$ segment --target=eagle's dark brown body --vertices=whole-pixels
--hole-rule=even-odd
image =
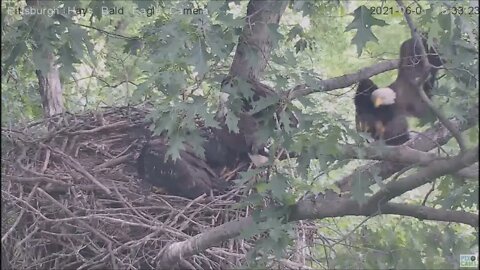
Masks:
[[[407,121],[405,116],[399,109],[396,104],[389,105],[376,108],[372,100],[371,101],[372,92],[379,88],[371,80],[367,79],[360,82],[354,99],[354,103],[356,108],[356,126],[358,131],[364,132],[368,132],[375,140],[384,139],[387,145],[400,145],[409,140],[408,127]]]
[[[188,149],[180,151],[180,158],[174,161],[171,158],[165,159],[168,147],[163,140],[155,140],[146,144],[142,149],[139,157],[137,161],[138,170],[140,178],[156,186],[162,187],[170,194],[193,199],[203,194],[209,194],[211,190],[221,190],[225,188],[227,183],[219,180],[218,176],[205,161],[196,156],[192,151]]]
[[[220,170],[226,167],[232,169],[242,162],[250,162],[249,154],[258,152],[263,145],[259,143],[256,134],[259,128],[259,124],[256,118],[244,111],[236,113],[239,118],[238,125],[239,133],[230,132],[225,123],[225,119],[219,118],[220,128],[204,128],[200,130],[202,136],[205,140],[203,144],[205,158],[199,158],[186,144],[186,150],[180,152],[180,157],[175,161],[165,159],[168,148],[168,142],[160,139],[150,141],[143,148],[137,161],[138,171],[140,178],[154,185],[164,188],[170,194],[190,198],[195,198],[210,191],[220,190],[228,186],[227,182],[220,180],[217,174]],[[267,89],[254,90],[254,96],[257,101],[260,96],[266,96]],[[250,101],[245,100],[245,110]]]
[[[356,125],[358,131],[369,132],[373,138],[377,140],[381,138],[385,139],[387,145],[397,145],[402,144],[409,140],[408,129],[407,116],[411,116],[420,118],[429,114],[429,108],[421,98],[419,87],[422,87],[428,97],[432,97],[432,90],[436,79],[436,75],[442,63],[441,59],[434,48],[428,46],[426,39],[423,39],[423,44],[426,50],[428,61],[433,66],[428,72],[428,74],[424,74],[425,71],[420,54],[419,44],[415,43],[414,39],[410,39],[403,42],[400,49],[400,61],[397,79],[387,87],[391,89],[396,93],[395,103],[391,105],[375,108],[371,98],[372,92],[378,88],[370,79],[360,80],[354,100],[356,111]]]

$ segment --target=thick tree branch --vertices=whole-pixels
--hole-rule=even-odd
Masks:
[[[466,152],[466,148],[464,140],[461,134],[441,111],[437,109],[428,97],[424,91],[423,87],[418,87],[421,99],[425,102],[430,109],[444,126],[451,132],[453,136],[456,140],[462,153]],[[429,63],[426,51],[423,44],[422,39],[419,34],[410,16],[407,12],[404,12],[404,16],[407,23],[411,31],[412,38],[415,40],[415,44],[420,50],[421,63],[423,63],[423,73],[426,75],[421,77],[422,79],[418,83],[422,85],[428,75],[431,68],[431,64]],[[397,0],[397,3],[402,10],[406,10],[402,0]]]
[[[433,153],[430,153],[413,149],[405,145],[395,146],[389,146],[372,144],[364,146],[350,145],[341,144],[336,146],[338,151],[336,158],[341,159],[351,159],[374,160],[388,161],[397,163],[425,165],[436,159],[441,158]],[[287,156],[284,152],[277,158],[280,160],[284,160],[288,158],[297,158],[302,155],[291,151]]]
[[[319,197],[315,199],[305,199],[292,206],[289,217],[289,222],[308,219],[314,220],[329,217],[341,217],[350,215],[361,216],[367,216],[381,214],[394,214],[414,217],[422,219],[439,221],[454,222],[465,224],[478,228],[478,215],[466,212],[435,209],[430,207],[393,203],[387,203],[379,208],[375,205],[369,208],[360,206],[357,202],[352,199],[339,197],[333,198]],[[228,222],[181,242],[177,242],[165,247],[159,255],[159,260],[162,266],[170,266],[182,258],[188,257],[201,252],[211,247],[229,239],[240,236],[241,231],[255,224],[251,216],[235,221]]]
[[[235,237],[239,236],[241,231],[254,225],[252,217],[241,218],[239,221],[230,221],[191,238],[181,242],[177,242],[165,247],[159,255],[160,267],[169,267],[174,264],[181,258],[189,257],[199,253],[214,245]]]
[[[339,217],[351,215],[358,216],[367,216],[381,214],[391,214],[414,217],[421,219],[437,221],[455,222],[469,225],[473,227],[478,227],[478,215],[462,211],[455,211],[439,209],[423,206],[389,202],[379,207],[375,205],[369,208],[361,205],[354,200],[340,197],[334,198],[319,198],[312,200],[306,199],[299,202],[292,208],[290,221],[310,219],[319,219],[327,217]]]
[[[415,174],[405,177],[399,180],[390,182],[383,188],[369,198],[368,202],[366,203],[366,207],[368,208],[377,206],[389,201],[394,198],[401,195],[406,192],[421,186],[443,175],[453,173],[478,161],[479,154],[478,153],[479,148],[477,147],[455,157],[448,159],[432,161],[429,165],[421,169]]]
[[[337,181],[336,184],[342,192],[347,192],[351,190],[351,186],[354,179],[373,179],[374,176],[378,174],[384,180],[407,166],[397,163],[383,161],[358,167],[353,173]],[[441,123],[437,123],[431,128],[407,142],[405,145],[417,150],[426,152],[431,150],[448,142],[452,137],[452,135]],[[452,124],[458,129],[462,131],[472,127],[478,123],[478,107],[468,109],[466,119],[462,120],[456,119],[451,120]],[[371,184],[375,183],[373,180]]]
[[[480,164],[476,163],[472,165],[463,169],[462,169],[454,174],[455,175],[459,177],[477,180],[479,179],[479,165]]]
[[[378,74],[388,71],[392,70],[397,69],[399,64],[399,60],[389,60],[367,67],[363,68],[358,71],[354,73],[347,74],[329,79],[323,80],[318,81],[317,85],[313,86],[304,84],[295,86],[289,95],[288,99],[291,100],[317,92],[325,92],[347,87],[354,84],[363,79],[366,79]]]
[[[382,160],[399,163],[410,164],[426,164],[439,157],[434,154],[413,149],[405,145],[399,146],[379,146],[371,145],[364,147],[360,147],[352,145],[339,145],[338,148],[340,153],[339,155],[343,158],[354,158],[376,160]]]
[[[460,223],[469,225],[473,227],[479,227],[479,217],[478,215],[461,211],[453,211],[441,209],[437,209],[429,207],[395,203],[388,203],[381,207],[381,214],[395,214],[397,215],[414,217],[419,219],[426,220],[440,221]]]
[[[349,215],[375,215],[379,213],[398,214],[426,219],[464,223],[475,227],[478,226],[478,215],[462,212],[432,209],[424,206],[419,207],[389,203],[383,204],[382,201],[386,201],[424,184],[439,176],[453,172],[478,161],[478,146],[474,149],[469,151],[462,155],[446,160],[437,160],[415,174],[404,178],[398,181],[387,184],[385,189],[381,190],[369,198],[367,204],[361,205],[355,200],[338,197],[322,197],[302,200],[290,208],[289,222],[306,219],[319,219],[327,217],[339,217]],[[237,221],[228,222],[182,242],[177,242],[165,247],[159,255],[160,266],[170,266],[181,258],[189,257],[217,244],[240,235],[241,231],[253,225],[254,221],[252,217],[247,217]]]

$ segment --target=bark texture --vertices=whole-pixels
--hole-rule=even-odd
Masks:
[[[48,29],[44,22],[46,21],[42,17],[43,15],[35,15],[34,21],[37,23],[37,28],[38,32],[33,34],[35,42],[37,46],[36,50],[41,50],[45,59],[48,64],[48,70],[41,71],[36,69],[36,73],[39,85],[39,93],[41,97],[44,117],[46,118],[64,112],[63,95],[63,90],[59,73],[58,66],[55,62],[56,58],[53,52],[45,47],[48,44],[43,44],[48,41],[42,37],[46,33],[41,33]],[[51,1],[28,0],[26,5],[41,9],[41,6],[46,6],[52,3]]]
[[[273,44],[272,37],[270,29],[271,25],[278,25],[280,19],[289,1],[278,1],[274,0],[262,1],[255,1],[251,0],[248,5],[247,11],[246,24],[239,39],[232,65],[230,69],[229,75],[236,76],[245,79],[250,79],[257,81],[261,78],[269,60]]]

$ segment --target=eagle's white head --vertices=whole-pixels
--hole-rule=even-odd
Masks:
[[[396,95],[395,91],[390,88],[387,87],[383,88],[379,88],[373,91],[371,97],[372,102],[373,102],[375,107],[378,107],[384,105],[391,105],[395,103]]]

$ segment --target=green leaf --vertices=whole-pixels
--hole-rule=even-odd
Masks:
[[[180,159],[180,151],[185,150],[185,146],[183,143],[183,139],[177,136],[172,138],[171,139],[169,142],[169,146],[165,156],[165,162],[170,158],[172,158],[173,161],[176,161],[179,157]]]
[[[229,111],[228,111],[226,115],[226,120],[225,120],[227,127],[228,128],[230,132],[238,133],[239,131],[238,125],[239,117],[236,116],[233,112]]]
[[[13,63],[15,63],[15,62],[17,58],[22,56],[27,50],[27,48],[26,43],[22,41],[15,45],[7,59],[5,60],[3,68],[3,74],[5,74]]]
[[[474,145],[478,144],[479,138],[479,127],[477,126],[472,128],[468,131],[468,135],[469,141],[472,145]]]
[[[275,54],[273,56],[272,54],[271,61],[272,61],[277,64],[280,65],[284,65],[286,62],[286,58],[283,56],[279,56]]]
[[[252,222],[250,226],[246,226],[240,233],[239,238],[244,239],[248,239],[254,236],[263,232],[264,230],[261,229],[258,223],[254,222]]]
[[[290,66],[296,66],[298,63],[297,57],[292,51],[288,51],[283,55],[285,55],[286,63],[287,64]]]
[[[282,201],[287,193],[287,191],[289,187],[288,180],[290,180],[282,175],[277,174],[270,179],[269,187],[272,193],[272,196],[277,199],[281,201]]]
[[[292,6],[291,7],[293,10],[297,12],[302,11],[306,1],[302,0],[295,0],[291,2],[290,2]]]
[[[278,31],[279,27],[279,24],[275,23],[270,23],[269,25],[268,23],[269,35],[271,43],[274,47],[277,47],[279,43],[279,41],[283,40],[283,35]]]
[[[354,29],[358,30],[352,40],[352,44],[355,44],[357,47],[357,52],[359,56],[360,56],[367,42],[370,41],[378,42],[378,40],[371,30],[371,26],[384,26],[389,25],[383,20],[377,19],[373,17],[371,12],[366,6],[362,5],[354,11],[354,18],[352,22],[346,27],[346,32]]]
[[[106,7],[111,8],[115,7],[116,5],[113,0],[102,0],[100,1],[91,1],[89,5],[89,10],[91,10],[93,15],[99,19],[103,18],[102,17],[102,7]]]
[[[133,55],[137,55],[139,50],[144,46],[143,42],[139,39],[130,39],[132,40],[128,40],[124,47],[124,53],[127,53]]]
[[[192,146],[193,151],[196,156],[204,160],[205,158],[204,150],[202,145],[204,141],[204,138],[195,130],[190,132],[184,137],[184,141],[188,142],[189,145]]]
[[[285,234],[282,230],[276,229],[272,229],[271,231],[270,229],[269,235],[272,240],[276,242],[279,242],[284,236],[285,238]],[[279,222],[278,222],[278,226],[280,226],[283,224]],[[269,224],[270,226],[273,224]],[[271,227],[274,228],[276,227]],[[279,220],[275,220],[277,221]]]
[[[255,187],[258,193],[262,194],[266,192],[268,189],[268,184],[264,182],[260,182],[255,185]]]
[[[167,133],[170,137],[177,130],[180,124],[180,122],[176,113],[175,112],[171,113],[169,113],[157,112],[158,116],[151,115],[154,117],[152,117],[155,121],[154,131],[154,135],[160,135],[163,131],[167,131]]]
[[[244,172],[240,172],[239,175],[241,177],[233,181],[238,185],[243,185],[245,184],[258,174],[260,170],[258,169],[252,169],[254,170],[249,170]]]
[[[209,1],[207,4],[207,9],[210,15],[215,12],[217,12],[222,8],[228,5],[229,4],[225,1]]]
[[[45,57],[45,51],[35,50],[34,49],[32,59],[33,57],[33,61],[35,64],[35,68],[41,71],[43,75],[44,74],[48,74],[48,73],[50,70],[50,64],[49,60]]]
[[[206,73],[207,73],[209,68],[208,67],[206,58],[207,54],[204,43],[199,41],[197,43],[192,50],[192,64],[194,65],[195,69],[195,70],[200,78],[203,78]]]
[[[219,60],[222,60],[229,55],[231,51],[230,46],[228,46],[227,42],[224,38],[225,34],[221,26],[217,24],[218,25],[212,25],[209,30],[206,34],[207,39],[206,37],[205,43],[206,41],[211,49],[211,54],[220,58]],[[211,3],[216,2],[218,1],[212,1],[208,3]],[[218,2],[221,3],[219,0]]]
[[[287,35],[287,41],[293,40],[294,39],[298,36],[300,36],[303,32],[303,28],[299,25],[298,24],[291,28]]]
[[[446,31],[451,32],[454,26],[452,23],[452,15],[450,14],[439,14],[437,18],[438,22],[438,25],[444,30],[448,30]]]
[[[251,103],[251,105],[253,108],[250,112],[253,114],[264,110],[269,107],[275,104],[279,101],[279,98],[274,96],[270,96],[266,97],[262,97],[258,100]]]
[[[87,38],[87,32],[83,29],[79,27],[74,26],[70,26],[69,29],[69,43],[71,48],[75,54],[75,56],[80,57],[83,55],[84,47],[84,42]]]
[[[258,53],[259,53],[258,49],[257,49],[253,47],[246,47],[245,50],[245,58],[247,61],[247,66],[256,66],[256,65],[258,62],[258,57],[259,57]]]
[[[254,205],[255,206],[262,205],[264,198],[263,196],[257,193],[253,193],[248,196],[234,206],[236,209],[240,209],[244,208],[248,206]]]
[[[59,57],[58,61],[62,64],[61,67],[62,74],[69,76],[75,72],[75,69],[73,65],[75,63],[80,63],[80,61],[75,56],[73,51],[69,45],[69,43],[65,43],[59,50]]]
[[[154,5],[156,1],[152,0],[134,0],[134,3],[137,5],[138,9],[147,9]]]
[[[353,199],[357,201],[361,204],[366,202],[367,199],[365,195],[372,192],[371,188],[370,187],[370,183],[367,179],[363,179],[363,175],[359,174],[357,174],[354,178],[352,184],[352,195]]]
[[[295,48],[295,52],[298,53],[301,51],[305,50],[308,46],[308,42],[304,39],[299,39],[301,40],[298,40],[294,46]]]
[[[205,110],[203,112],[199,112],[200,117],[204,120],[204,123],[205,127],[219,128],[219,125],[216,119],[215,120],[215,115]]]
[[[293,130],[290,125],[291,123],[290,119],[290,115],[284,110],[280,112],[279,117],[279,121],[282,126],[283,124],[283,130],[287,133],[289,133],[293,131]]]

